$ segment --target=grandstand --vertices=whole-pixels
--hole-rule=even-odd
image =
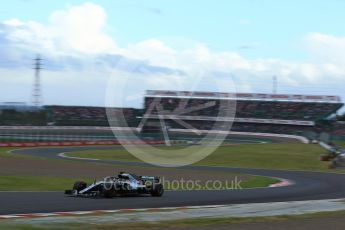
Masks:
[[[148,90],[145,96],[145,115],[148,125],[143,129],[148,131],[155,130],[154,124],[159,124],[156,121],[163,118],[167,127],[174,129],[186,128],[175,120],[179,120],[189,124],[189,127],[206,130],[214,129],[215,123],[219,121],[225,122],[233,122],[232,131],[256,132],[271,133],[300,134],[308,131],[317,130],[319,122],[336,113],[343,105],[339,97],[335,96],[303,95],[273,94],[260,94],[240,93],[236,94],[224,93],[200,92],[178,91],[154,91]],[[235,117],[223,117],[222,113],[224,109],[235,109],[233,108],[220,108],[224,101],[233,101],[236,106],[236,112]],[[161,109],[150,109],[153,103]],[[179,109],[180,103],[184,104],[183,112]]]
[[[300,95],[275,94],[225,93],[176,91],[156,91],[148,90],[144,97],[144,109],[128,108],[113,108],[82,106],[64,106],[58,105],[44,106],[39,109],[27,109],[22,106],[11,107],[7,105],[0,108],[0,140],[27,139],[26,135],[30,133],[30,140],[53,140],[57,138],[61,140],[92,140],[96,139],[107,140],[115,139],[109,126],[136,128],[141,131],[140,136],[162,138],[162,131],[170,131],[170,135],[181,129],[200,130],[206,133],[210,130],[230,131],[241,132],[285,134],[308,136],[310,132],[317,133],[327,132],[342,139],[345,135],[345,125],[340,122],[333,122],[327,118],[335,114],[343,105],[339,97],[335,96]],[[41,126],[30,131],[27,127],[13,129],[12,126]]]
[[[334,126],[333,128],[332,135],[337,136],[345,136],[345,122],[337,122],[332,126]]]
[[[76,106],[45,106],[48,116],[48,122],[50,125],[63,126],[109,126],[108,118],[105,107],[98,107]],[[122,114],[126,118],[127,124],[122,124],[124,125],[135,126],[138,122],[136,121],[138,116],[141,115],[141,110],[132,108],[108,108],[111,112],[115,114],[114,119],[116,119],[116,114]]]

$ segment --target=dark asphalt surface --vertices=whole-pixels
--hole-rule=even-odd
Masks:
[[[259,175],[282,178],[294,181],[293,185],[286,187],[236,190],[206,191],[167,191],[163,197],[119,197],[111,199],[99,198],[77,198],[64,196],[63,191],[59,192],[0,192],[0,214],[34,213],[41,212],[80,211],[106,209],[141,208],[172,207],[178,206],[197,205],[231,204],[288,201],[341,198],[345,197],[345,175],[329,173],[309,172],[302,172],[275,170],[234,168],[201,166],[187,166],[181,168],[191,170],[204,170],[242,173]],[[86,147],[39,148],[35,149],[25,149],[13,151],[14,154],[23,154],[32,155],[50,158],[59,158],[57,154],[63,152],[97,149],[114,148],[110,146],[97,146],[91,147]],[[154,167],[144,163],[132,162],[108,161],[96,161],[103,162],[121,164]]]

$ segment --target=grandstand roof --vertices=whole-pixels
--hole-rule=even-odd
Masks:
[[[187,91],[175,91],[153,90],[147,90],[145,97],[158,97],[181,98],[194,98],[207,99],[207,98],[211,99],[246,100],[274,101],[280,101],[303,102],[307,102],[328,103],[341,103],[341,100],[339,96],[317,95],[309,95],[287,94],[273,94],[251,93],[233,93],[211,92]]]

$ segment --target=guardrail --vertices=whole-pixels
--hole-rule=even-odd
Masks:
[[[283,134],[263,133],[243,132],[228,131],[212,130],[197,130],[202,134],[206,134],[210,133],[211,134],[217,134],[236,135],[252,136],[267,137],[277,137],[281,138],[294,139],[306,144],[308,144],[310,140],[303,136],[293,135]],[[169,131],[175,132],[188,133],[194,133],[195,131],[187,129],[170,129]]]
[[[99,145],[134,145],[149,144],[153,145],[164,144],[164,141],[64,141],[62,142],[16,142],[0,143],[0,147],[35,147],[56,146],[80,146]]]
[[[51,130],[58,130],[62,131],[71,130],[91,130],[114,131],[133,131],[137,128],[125,127],[96,127],[74,126],[0,126],[0,130],[36,130],[34,131],[40,130],[44,131]],[[199,133],[204,134],[212,133],[216,134],[237,135],[253,136],[266,137],[276,137],[281,138],[294,139],[299,141],[303,143],[309,143],[309,139],[303,136],[296,135],[282,134],[267,133],[245,132],[226,131],[216,130],[198,130]],[[76,141],[63,141],[42,141],[36,143],[85,143],[105,143],[116,144],[120,141],[90,141],[86,140]],[[190,133],[194,133],[196,130],[186,129],[169,129],[170,132]],[[22,142],[15,141],[8,143],[0,143],[0,146],[6,146],[9,144],[13,143],[17,144],[34,143],[36,142],[29,142],[31,141],[20,143]],[[159,141],[163,144],[163,141],[157,140],[152,140],[154,142]],[[145,141],[145,143],[149,143],[151,140]]]

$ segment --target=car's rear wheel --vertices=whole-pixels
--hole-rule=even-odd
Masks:
[[[116,193],[112,190],[104,190],[103,189],[102,194],[105,198],[111,198],[115,197]]]
[[[114,185],[110,183],[106,183],[100,188],[100,192],[101,196],[105,197],[106,198],[112,198],[116,196],[116,190],[114,189]]]
[[[161,197],[164,193],[164,189],[162,184],[158,184],[154,186],[153,187],[153,188],[151,192],[151,195],[157,197]]]

